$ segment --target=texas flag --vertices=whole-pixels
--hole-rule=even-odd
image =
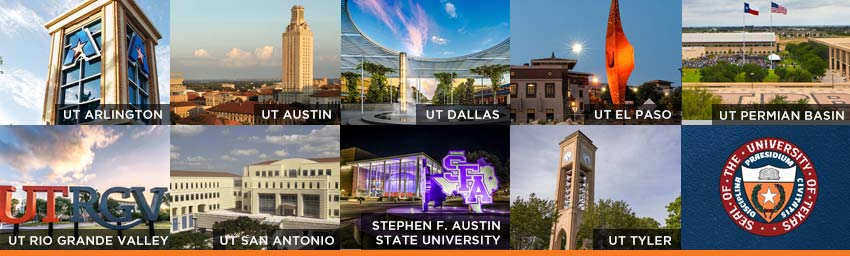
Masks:
[[[780,13],[786,15],[787,15],[787,9],[784,7],[774,2],[771,2],[771,12],[774,13]]]
[[[744,12],[747,13],[758,16],[759,12],[757,10],[753,9],[751,9],[749,3],[745,2],[744,5]]]

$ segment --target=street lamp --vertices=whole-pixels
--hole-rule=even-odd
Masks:
[[[361,80],[360,87],[360,91],[361,111],[361,117],[363,116],[364,112],[364,101],[365,103],[364,88],[365,84],[364,79],[364,68],[365,56],[361,54],[360,74]]]
[[[754,72],[752,72],[748,75],[750,75],[751,85],[751,89],[754,89]]]

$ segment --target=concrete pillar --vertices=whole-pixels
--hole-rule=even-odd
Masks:
[[[844,52],[845,56],[845,76],[846,78],[850,78],[850,52],[846,51]]]
[[[829,64],[829,68],[830,70],[834,69],[834,66],[832,61],[833,59],[833,50],[830,46],[830,48],[828,48],[828,60],[827,60]]]
[[[274,215],[282,215],[281,213],[282,209],[281,204],[281,200],[280,193],[274,193],[275,197],[275,211]]]
[[[296,215],[299,217],[303,217],[304,215],[303,208],[304,210],[304,205],[303,194],[299,194],[301,193],[297,194],[297,211]]]

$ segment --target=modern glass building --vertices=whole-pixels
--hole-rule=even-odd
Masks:
[[[425,182],[430,175],[443,173],[439,163],[424,153],[409,154],[350,162],[344,168],[350,168],[353,174],[352,180],[353,196],[372,198],[397,198],[401,199],[414,198],[420,198],[422,194]],[[426,165],[430,171],[426,173]]]

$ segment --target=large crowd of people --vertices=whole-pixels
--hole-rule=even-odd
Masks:
[[[684,68],[700,68],[715,65],[720,62],[735,63],[741,63],[742,57],[741,55],[709,55],[696,58],[690,59],[682,61]],[[767,58],[767,55],[746,55],[746,64],[756,64],[763,67],[768,68],[770,67],[770,62]]]

